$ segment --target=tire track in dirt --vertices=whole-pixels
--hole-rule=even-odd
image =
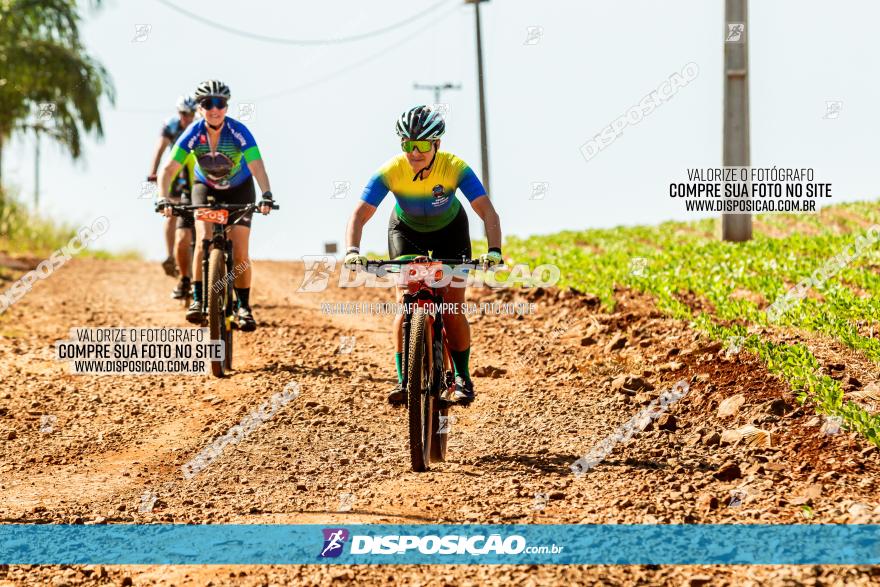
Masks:
[[[410,471],[404,410],[388,407],[384,398],[394,379],[389,317],[322,315],[321,301],[388,301],[392,291],[332,286],[320,294],[296,293],[303,274],[300,263],[256,262],[254,306],[260,328],[252,334],[236,334],[235,374],[225,380],[190,376],[74,377],[43,354],[73,326],[184,326],[182,309],[166,297],[172,283],[149,263],[76,260],[39,286],[0,319],[0,377],[0,488],[8,497],[0,503],[0,517],[8,521],[182,523],[358,523],[362,522],[619,523],[796,522],[800,505],[811,504],[818,522],[877,519],[869,506],[877,499],[878,453],[848,434],[819,437],[784,386],[749,355],[728,357],[681,322],[663,318],[648,299],[620,290],[615,314],[600,313],[595,297],[540,290],[519,297],[512,292],[473,291],[470,301],[534,301],[537,313],[521,317],[483,315],[473,321],[476,402],[453,421],[448,461],[421,475]],[[870,584],[872,571],[858,568],[544,567],[325,568],[321,567],[113,567],[100,572],[81,568],[7,569],[7,579],[17,582],[63,577],[71,583],[118,581],[127,574],[138,584],[314,584],[335,581],[441,584],[531,582],[542,584],[683,584],[708,572],[720,583],[773,582],[781,577],[826,581],[844,573],[853,584]],[[648,429],[620,446],[581,480],[572,476],[569,465],[681,378],[690,382],[690,393],[669,411],[675,425]],[[180,466],[293,379],[303,393],[191,480],[183,480]],[[772,429],[781,444],[764,450],[712,443],[714,433],[752,421]],[[725,421],[715,414],[720,401],[736,393],[746,396],[739,414]],[[636,394],[615,389],[614,378],[627,374],[650,384]],[[152,512],[136,511],[145,490],[159,494]],[[339,336],[356,336],[352,353],[339,353]],[[52,433],[39,432],[41,415],[57,416]],[[729,496],[734,489],[746,492],[742,504],[731,506]]]

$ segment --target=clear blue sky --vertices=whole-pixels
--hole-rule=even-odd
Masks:
[[[345,223],[366,181],[380,164],[400,151],[392,127],[398,113],[414,104],[434,101],[429,93],[412,89],[413,82],[456,82],[463,88],[443,96],[451,109],[444,146],[480,171],[473,7],[451,0],[425,18],[366,41],[322,47],[297,47],[250,40],[215,30],[182,16],[154,0],[118,0],[89,15],[82,32],[89,50],[109,69],[118,92],[117,105],[104,107],[105,138],[88,140],[84,160],[74,165],[54,146],[44,147],[42,209],[56,217],[80,223],[105,214],[112,222],[100,245],[111,250],[135,248],[151,259],[163,256],[159,218],[138,194],[162,120],[173,114],[175,98],[206,78],[223,78],[232,88],[231,116],[241,101],[255,104],[255,117],[248,123],[261,148],[281,212],[256,222],[251,251],[255,258],[283,259],[322,252],[324,241],[342,241]],[[484,32],[492,193],[505,233],[519,235],[690,218],[667,194],[669,180],[685,177],[687,167],[721,165],[723,0],[526,1],[494,0],[482,5]],[[833,183],[833,202],[876,197],[879,77],[875,71],[880,42],[875,30],[880,14],[878,4],[845,0],[832,5],[818,0],[751,1],[749,29],[751,70],[752,164],[816,168],[816,178]],[[309,3],[217,0],[207,3],[171,1],[232,27],[268,36],[303,39],[346,36],[380,28],[426,9],[435,2],[329,0]],[[700,65],[699,77],[588,163],[578,148],[689,61]],[[30,199],[33,191],[33,139],[19,136],[5,152],[4,177]],[[385,251],[385,226],[393,204],[390,195],[365,231],[364,248]],[[826,99],[844,102],[839,119],[824,119]],[[550,192],[541,200],[530,199],[532,182],[548,182]],[[335,182],[352,182],[345,198],[331,199]],[[537,43],[525,45],[528,28],[539,26],[543,34]],[[135,43],[135,24],[151,25],[145,41]],[[472,235],[482,235],[482,227],[472,214]]]

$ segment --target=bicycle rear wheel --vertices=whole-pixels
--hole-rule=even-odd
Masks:
[[[224,330],[225,336],[224,340],[225,344],[224,349],[224,367],[227,372],[232,370],[233,352],[234,348],[233,344],[235,312],[236,300],[232,283],[228,283],[226,287],[226,306],[224,306]],[[231,272],[227,263],[226,274],[226,279]],[[227,252],[227,256],[231,258],[231,253]]]
[[[407,371],[407,398],[409,418],[409,436],[412,470],[418,472],[428,471],[429,467],[431,451],[434,400],[431,396],[432,370],[431,335],[426,312],[422,309],[416,309],[413,313],[410,325]]]
[[[224,366],[227,371],[232,370],[233,350],[233,329],[231,325],[234,318],[232,314],[225,315],[225,333],[224,362]],[[232,297],[227,294],[228,299]]]
[[[226,342],[227,338],[226,327],[226,288],[223,280],[225,269],[225,263],[224,252],[218,248],[211,248],[209,260],[207,292],[209,333],[211,341],[221,341]],[[211,360],[211,369],[214,377],[222,377],[226,374],[224,368],[225,359]]]

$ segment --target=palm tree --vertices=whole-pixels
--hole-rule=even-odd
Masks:
[[[86,53],[79,37],[80,15],[76,0],[0,0],[0,114],[0,170],[2,166],[2,146],[15,132],[30,131],[50,137],[65,148],[74,160],[82,154],[81,136],[87,132],[102,138],[103,130],[99,106],[102,96],[114,103],[115,95],[110,77],[103,66]],[[93,5],[99,4],[99,0],[92,0]]]

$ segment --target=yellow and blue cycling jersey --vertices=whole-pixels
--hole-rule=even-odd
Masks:
[[[378,207],[390,190],[396,198],[395,210],[398,218],[408,226],[420,232],[428,232],[440,229],[451,223],[461,208],[461,204],[454,194],[459,188],[470,203],[486,194],[486,190],[471,168],[462,160],[448,152],[438,151],[429,174],[423,179],[413,180],[413,171],[404,153],[388,160],[370,180],[364,190],[361,200]]]

